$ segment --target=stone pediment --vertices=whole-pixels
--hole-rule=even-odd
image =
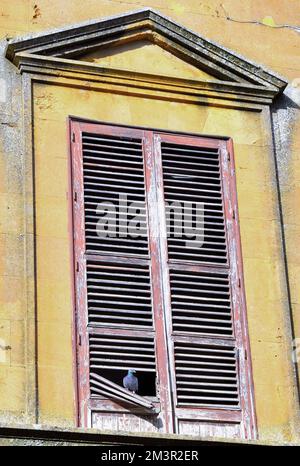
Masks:
[[[111,70],[133,73],[135,77],[167,75],[178,80],[192,80],[196,82],[209,82],[222,85],[223,89],[242,92],[268,96],[269,102],[279,93],[283,91],[287,84],[283,79],[235,53],[224,48],[204,38],[151,9],[147,8],[140,10],[104,19],[92,21],[19,40],[13,40],[8,44],[6,57],[22,70],[29,66],[65,69],[76,69],[95,74],[108,74]]]

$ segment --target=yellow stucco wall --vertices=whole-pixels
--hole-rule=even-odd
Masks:
[[[66,120],[68,115],[132,125],[141,125],[166,129],[215,135],[220,134],[232,136],[235,144],[238,192],[246,290],[253,362],[256,401],[259,431],[261,438],[291,439],[292,402],[291,387],[293,382],[289,371],[288,346],[285,335],[284,312],[284,280],[281,256],[281,244],[279,231],[276,193],[272,185],[274,168],[266,117],[260,113],[198,106],[102,93],[38,84],[34,85],[34,132],[36,169],[37,223],[37,287],[39,331],[39,377],[41,422],[74,422],[72,370],[70,280],[70,264],[68,230],[68,203],[66,194],[68,190]]]
[[[195,79],[212,80],[213,78],[207,73],[189,64],[184,62],[159,46],[150,42],[149,40],[140,40],[125,44],[119,46],[109,47],[90,53],[79,56],[80,60],[98,64],[101,66],[123,70],[139,71],[145,73],[155,74],[179,77],[187,79]]]
[[[77,89],[34,84],[34,129],[36,192],[38,351],[39,422],[74,425],[74,403],[71,344],[70,252],[68,234],[66,116],[71,115],[126,124],[151,126],[174,130],[211,134],[222,134],[234,137],[239,206],[247,301],[259,434],[262,439],[296,440],[295,407],[296,403],[290,358],[291,343],[288,339],[287,299],[285,286],[274,165],[267,116],[259,113],[212,108],[106,94]],[[79,0],[2,0],[0,8],[0,38],[11,37],[114,14],[145,6],[151,6],[193,30],[280,73],[289,80],[295,101],[300,98],[299,34],[292,29],[273,27],[285,24],[294,25],[300,9],[297,0],[278,0],[237,2],[233,0],[223,1],[207,0],[200,2],[193,0],[122,1],[90,0],[84,3]],[[0,337],[6,349],[1,351],[0,372],[0,410],[3,419],[26,420],[28,371],[25,362],[31,349],[26,345],[26,330],[30,324],[26,319],[26,302],[24,272],[24,219],[26,207],[22,185],[11,181],[9,171],[17,167],[12,146],[0,141]],[[300,289],[299,285],[300,259],[298,244],[300,229],[299,191],[300,173],[299,163],[300,125],[293,117],[290,127],[288,167],[283,195],[288,266],[297,335],[300,339]],[[188,73],[184,65],[181,71]],[[165,74],[169,73],[165,63]]]

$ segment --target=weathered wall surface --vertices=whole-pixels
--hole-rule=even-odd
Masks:
[[[290,83],[285,96],[281,97],[273,111],[277,164],[273,158],[272,141],[267,137],[269,118],[253,113],[214,109],[124,97],[92,92],[41,85],[35,87],[34,125],[37,225],[37,259],[38,348],[39,422],[74,425],[74,404],[71,343],[70,263],[69,259],[67,201],[67,158],[66,117],[71,114],[83,117],[202,133],[231,135],[235,142],[238,190],[246,287],[259,433],[262,439],[297,441],[297,400],[292,370],[289,297],[286,288],[275,170],[278,169],[286,245],[286,252],[295,337],[300,338],[300,291],[299,284],[300,258],[298,245],[300,229],[299,189],[300,175],[299,161],[300,135],[300,64],[299,60],[300,24],[295,24],[300,12],[299,1],[250,0],[246,2],[205,0],[174,1],[168,0],[145,1],[67,0],[2,0],[0,7],[0,33],[2,48],[0,67],[0,354],[0,411],[2,421],[34,422],[33,392],[28,392],[33,366],[30,347],[35,343],[28,340],[32,323],[27,317],[28,306],[26,289],[32,286],[33,278],[26,274],[26,260],[32,260],[32,251],[25,250],[25,234],[32,239],[32,231],[26,230],[26,216],[32,215],[27,202],[31,194],[24,183],[26,167],[22,149],[21,83],[14,67],[3,56],[7,38],[13,37],[148,6],[155,8],[193,30],[281,74]]]
[[[113,121],[120,124],[141,125],[185,132],[198,132],[204,134],[230,134],[235,142],[235,151],[241,231],[249,325],[253,364],[256,404],[260,437],[284,440],[292,439],[293,400],[292,393],[293,380],[290,373],[289,344],[285,330],[286,295],[276,192],[274,185],[275,173],[272,148],[268,135],[268,120],[264,113],[214,108],[125,96],[39,84],[34,84],[34,138],[36,173],[37,279],[37,290],[39,341],[39,384],[41,421],[45,423],[74,423],[74,414],[72,370],[71,324],[72,306],[70,300],[71,283],[68,220],[68,200],[66,194],[68,189],[66,121],[69,114],[97,120]],[[264,228],[267,220],[269,229]]]

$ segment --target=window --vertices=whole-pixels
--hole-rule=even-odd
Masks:
[[[75,278],[79,414],[80,425],[129,430],[156,430],[189,434],[250,437],[254,435],[254,416],[240,244],[238,223],[232,142],[227,139],[202,137],[72,120],[70,125],[72,170],[74,262]],[[130,368],[136,370],[139,383],[138,393],[132,393],[122,387],[122,380]]]

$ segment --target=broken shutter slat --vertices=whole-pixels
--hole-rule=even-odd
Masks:
[[[91,389],[97,393],[101,392],[105,396],[110,397],[115,397],[122,400],[129,401],[134,404],[145,407],[150,409],[153,408],[153,404],[145,399],[137,395],[132,393],[107,379],[98,375],[98,374],[91,372],[90,376],[91,380],[91,386],[96,385]]]

